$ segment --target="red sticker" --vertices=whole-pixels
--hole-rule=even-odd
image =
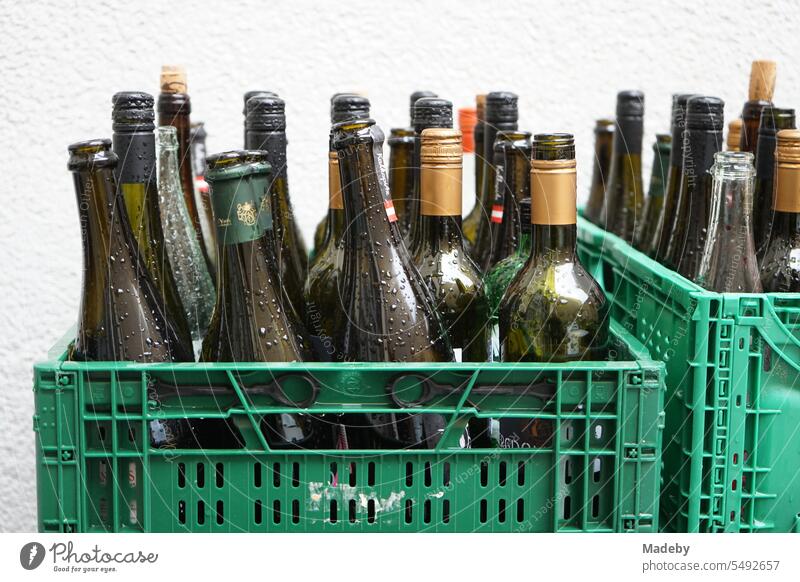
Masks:
[[[384,202],[384,206],[386,211],[387,216],[390,222],[394,222],[397,221],[397,216],[392,202],[393,201],[389,200]]]
[[[503,217],[503,205],[493,205],[491,213],[491,221],[495,223],[502,223]]]

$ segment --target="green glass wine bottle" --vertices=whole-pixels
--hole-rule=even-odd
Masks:
[[[518,207],[520,201],[530,197],[530,179],[531,133],[522,131],[499,131],[494,144],[494,164],[496,171],[495,197],[491,219],[495,223],[492,255],[485,272],[501,260],[514,253],[518,245],[522,227]]]
[[[469,250],[475,244],[479,225],[484,218],[483,214],[485,205],[481,197],[481,190],[482,178],[485,166],[484,136],[485,128],[485,114],[486,94],[478,94],[476,98],[476,123],[474,129],[475,167],[475,202],[471,211],[464,219],[462,225],[463,236]]]
[[[608,184],[605,194],[602,215],[602,222],[607,230],[632,243],[637,225],[643,218],[644,193],[641,169],[644,105],[644,94],[639,91],[622,91],[617,94],[616,116],[617,130],[615,134],[611,165]]]
[[[245,148],[252,150],[263,150],[267,152],[272,172],[269,192],[275,236],[275,252],[280,269],[281,282],[285,287],[296,312],[304,319],[305,311],[302,299],[308,259],[306,248],[295,220],[289,193],[286,148],[287,147],[285,105],[284,101],[278,97],[254,96],[247,101],[246,133]]]
[[[515,252],[494,265],[484,278],[484,283],[489,304],[490,320],[490,361],[500,361],[500,344],[498,310],[504,295],[517,273],[526,263],[531,251],[531,233],[530,229],[531,217],[531,203],[530,198],[524,198],[519,204],[521,231],[520,240]]]
[[[589,197],[584,210],[584,217],[594,223],[602,226],[600,219],[605,195],[606,182],[609,176],[615,129],[615,121],[608,119],[598,119],[594,128],[595,137],[595,160],[593,167],[592,179]]]
[[[532,249],[530,257],[507,290],[499,308],[499,320],[502,360],[506,362],[528,361],[559,362],[578,360],[602,360],[606,358],[608,345],[609,305],[601,288],[579,262],[576,252],[576,173],[574,140],[571,134],[539,134],[534,136],[531,166],[531,209]]]
[[[742,114],[743,126],[740,141],[740,151],[745,152],[755,153],[756,151],[761,114],[765,107],[771,105],[774,92],[776,76],[776,62],[767,60],[757,60],[752,62],[748,94],[748,99],[743,108]]]
[[[634,246],[639,250],[650,256],[654,255],[657,244],[656,236],[658,229],[658,223],[664,207],[664,195],[665,185],[668,173],[672,142],[672,137],[668,134],[658,134],[653,145],[654,157],[647,197],[645,203],[642,222],[638,227]]]
[[[721,293],[761,293],[761,286],[753,239],[752,211],[755,170],[753,163],[754,155],[748,152],[717,152],[714,157],[714,164],[710,170],[712,181],[707,237],[695,281],[707,289]]]
[[[482,212],[482,218],[479,222],[474,245],[470,249],[471,256],[481,269],[485,271],[491,260],[493,249],[492,207],[495,199],[496,173],[494,162],[494,142],[499,131],[514,131],[518,129],[518,98],[516,94],[508,92],[492,92],[487,95],[485,114],[483,152],[485,158],[482,177],[480,198],[484,205]]]
[[[209,256],[213,268],[208,271],[214,281],[216,274],[216,230],[214,226],[208,187],[204,177],[205,173],[205,162],[207,155],[206,143],[207,135],[204,122],[192,122],[190,132],[190,139],[191,161],[196,201],[201,205],[202,211],[200,215],[203,240],[208,240],[211,245]]]
[[[778,132],[776,138],[774,194],[772,206],[774,214],[771,236],[761,264],[761,282],[765,292],[795,293],[800,292],[800,131],[795,129],[786,129]]]
[[[166,252],[191,332],[195,341],[202,340],[208,327],[215,302],[215,287],[203,257],[202,249],[196,238],[182,193],[179,174],[177,134],[175,128],[170,125],[157,128],[158,172],[158,193],[160,200],[161,219],[165,233]]]
[[[724,103],[721,99],[705,96],[694,96],[687,102],[686,127],[684,134],[683,161],[680,190],[677,198],[675,225],[670,238],[664,264],[674,269],[687,278],[695,281],[703,253],[709,225],[710,204],[712,187],[712,178],[710,171],[714,161],[714,155],[721,150],[722,144]]]
[[[390,149],[389,166],[388,171],[390,192],[398,220],[398,225],[402,233],[410,231],[410,215],[408,211],[408,204],[413,186],[413,156],[415,136],[413,128],[392,128],[387,141]]]
[[[331,125],[350,119],[360,119],[369,118],[370,114],[370,103],[368,99],[359,95],[348,93],[336,93],[331,100]],[[321,248],[328,235],[329,223],[329,213],[327,213],[315,228],[314,239],[314,246],[309,264],[309,273],[313,266],[316,255]]]
[[[212,258],[215,248],[213,240],[204,239],[203,222],[213,225],[212,216],[200,217],[200,205],[195,198],[194,179],[191,161],[191,119],[191,101],[187,91],[187,79],[183,67],[166,65],[162,67],[160,79],[160,91],[157,104],[158,126],[174,126],[177,131],[179,147],[179,167],[182,187],[186,205],[192,220],[196,235],[202,246],[209,272],[215,271],[215,262]]]
[[[420,152],[422,131],[431,128],[453,128],[453,110],[451,102],[437,97],[423,97],[415,102],[413,113],[414,145],[412,161],[412,184],[411,195],[406,204],[409,226],[408,232],[403,235],[413,255],[414,251],[413,245],[417,238],[417,234],[420,224]]]
[[[464,250],[461,228],[462,164],[461,130],[433,128],[422,131],[420,153],[420,222],[414,246],[413,262],[430,291],[447,332],[457,361],[482,362],[488,360],[488,306],[479,270]]]
[[[772,203],[774,188],[774,183],[776,136],[777,132],[784,129],[796,129],[795,110],[770,106],[766,106],[762,112],[756,150],[756,171],[755,192],[753,202],[753,226],[757,257],[761,260],[768,245],[773,218]]]
[[[689,94],[675,94],[672,99],[671,122],[671,131],[672,139],[665,193],[663,207],[661,211],[654,236],[657,245],[654,255],[656,260],[667,266],[666,258],[669,241],[676,226],[675,221],[677,217],[677,205],[681,182],[684,140],[683,135],[685,129],[686,107],[689,99],[695,95]]]
[[[142,92],[120,92],[112,97],[113,150],[121,162],[117,164],[115,176],[126,207],[126,214],[144,264],[159,292],[166,311],[166,317],[173,325],[184,350],[192,352],[192,335],[184,307],[165,248],[157,183],[153,96]]]
[[[447,335],[428,289],[411,260],[400,232],[388,189],[382,152],[383,134],[372,120],[358,120],[334,125],[333,147],[338,154],[346,224],[343,246],[343,265],[338,294],[342,299],[344,317],[341,349],[345,360],[375,362],[438,362],[453,361],[454,357]],[[439,415],[391,415],[368,415],[368,422],[388,447],[433,447],[437,442],[447,421]]]

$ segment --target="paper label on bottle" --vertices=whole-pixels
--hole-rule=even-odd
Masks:
[[[496,324],[491,326],[490,341],[490,350],[491,348],[490,357],[492,362],[496,362],[500,361],[500,342],[499,325]]]
[[[503,206],[498,204],[494,204],[492,208],[491,215],[491,222],[496,223],[502,223],[503,219]]]
[[[792,249],[789,253],[789,267],[794,271],[800,271],[800,249]]]
[[[453,348],[454,357],[456,362],[460,363],[463,362],[462,356],[463,350],[462,348]]]
[[[214,195],[212,199],[218,241],[224,245],[237,244],[258,239],[266,229],[272,229],[272,220],[269,197],[266,193],[266,180],[253,176],[249,176],[244,178],[222,182],[215,186]]]

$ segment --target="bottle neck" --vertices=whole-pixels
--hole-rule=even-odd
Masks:
[[[112,148],[119,158],[119,162],[116,169],[115,174],[118,184],[153,184],[156,177],[156,161],[155,138],[153,131],[134,131],[129,132],[115,131],[112,136]]]
[[[663,197],[665,193],[666,182],[669,170],[669,165],[671,153],[658,148],[656,148],[654,161],[651,173],[651,178],[648,190],[648,196],[653,197]]]
[[[784,212],[776,211],[774,214],[771,236],[771,240],[775,240],[779,239],[786,242],[800,245],[800,212]]]
[[[413,246],[415,255],[420,251],[426,255],[451,254],[455,252],[463,253],[463,242],[461,228],[462,220],[460,215],[452,216],[433,216],[421,215],[417,238]]]
[[[414,148],[413,138],[408,136],[397,140],[389,140],[390,150],[389,170],[390,190],[396,212],[401,219],[407,220],[406,213],[412,185],[413,152]]]
[[[575,224],[558,225],[532,224],[530,228],[531,251],[530,256],[530,261],[537,262],[541,260],[546,260],[550,262],[574,262],[576,258],[577,228]]]
[[[683,135],[683,158],[681,180],[681,190],[688,193],[688,201],[699,202],[707,202],[702,198],[710,192],[711,177],[710,170],[714,163],[714,154],[720,151],[722,143],[722,130],[686,129]]]
[[[245,135],[245,149],[256,150],[263,150],[267,152],[267,160],[270,164],[272,168],[271,176],[276,180],[281,180],[285,181],[287,178],[287,139],[285,131],[246,130]]]
[[[483,131],[484,136],[483,143],[483,155],[485,160],[481,188],[481,199],[483,203],[485,215],[490,217],[491,213],[491,208],[494,203],[494,197],[496,177],[496,166],[494,162],[494,142],[499,131],[516,131],[518,128],[518,122],[511,122],[485,123]]]
[[[757,145],[760,120],[763,109],[772,104],[767,101],[760,101],[756,100],[746,102],[743,108],[742,115],[743,124],[740,139],[740,152],[746,152],[755,153]]]
[[[159,146],[158,151],[158,184],[160,193],[168,192],[171,194],[179,193],[181,188],[178,161],[178,150],[176,146]]]

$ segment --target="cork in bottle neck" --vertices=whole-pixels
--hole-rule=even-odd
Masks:
[[[160,81],[161,93],[188,93],[187,88],[187,78],[185,70],[182,66],[170,65],[164,65],[161,70]]]
[[[749,86],[748,97],[750,101],[764,101],[771,102],[773,98],[776,79],[776,62],[768,60],[757,60],[752,62]]]

